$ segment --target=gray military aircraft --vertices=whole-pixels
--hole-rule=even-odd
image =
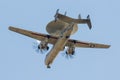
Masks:
[[[56,12],[55,17],[54,15],[55,18],[56,19],[48,23],[47,27],[46,25],[46,31],[50,34],[44,34],[36,32],[26,30],[10,26],[9,25],[9,30],[22,34],[27,36],[38,40],[41,41],[38,46],[38,49],[41,50],[47,50],[49,49],[48,44],[50,44],[54,45],[50,51],[46,56],[45,61],[45,66],[46,64],[47,68],[50,68],[50,66],[60,51],[64,50],[65,48],[66,47],[67,47],[66,54],[67,55],[71,56],[75,54],[75,47],[92,48],[109,48],[110,46],[110,45],[94,43],[90,42],[85,42],[72,39],[70,39],[70,36],[75,33],[78,29],[77,23],[78,24],[87,24],[90,30],[92,27],[90,17],[88,14],[87,19],[81,19],[81,17],[82,16],[78,15],[78,19],[74,19],[70,17],[66,16],[66,12],[64,15],[59,13],[59,8]]]

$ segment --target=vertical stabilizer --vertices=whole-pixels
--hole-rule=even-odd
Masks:
[[[90,30],[92,28],[91,19],[90,21],[90,16],[88,14],[87,18],[88,22],[87,20],[87,24]]]

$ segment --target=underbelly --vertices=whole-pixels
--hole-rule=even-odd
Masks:
[[[63,39],[59,39],[57,42],[56,44],[55,42],[55,44],[49,53],[46,55],[45,64],[48,65],[52,63],[60,51],[64,49],[63,48],[65,45],[68,39],[64,38]]]

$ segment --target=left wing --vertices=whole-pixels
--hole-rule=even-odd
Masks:
[[[88,48],[109,48],[110,46],[111,45],[102,44],[89,42],[78,41],[76,40],[71,39],[69,40],[68,41],[66,45],[67,46],[71,45],[72,44],[76,45],[75,46],[75,47]]]

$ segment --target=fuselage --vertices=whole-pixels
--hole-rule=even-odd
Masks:
[[[69,24],[64,30],[63,30],[59,33],[59,37],[57,41],[51,50],[46,56],[45,60],[45,64],[48,66],[51,64],[56,57],[60,51],[64,49],[65,45],[69,38],[71,34],[73,29],[74,23]]]

